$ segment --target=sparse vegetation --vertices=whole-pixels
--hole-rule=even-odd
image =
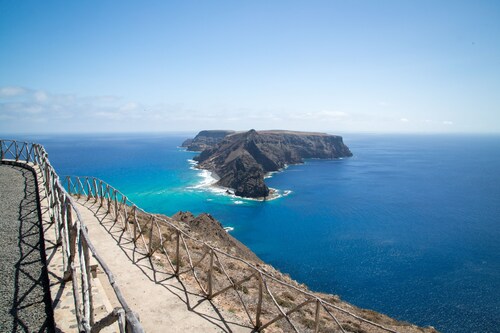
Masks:
[[[294,307],[294,303],[289,300],[289,299],[277,296],[275,297],[277,302],[281,307],[292,308]]]
[[[200,285],[207,290],[208,282],[212,281],[212,291],[217,292],[241,281],[245,281],[215,297],[214,302],[221,308],[235,315],[243,321],[249,321],[241,301],[245,303],[248,311],[255,317],[260,290],[262,290],[261,319],[262,323],[268,322],[281,314],[268,291],[272,293],[277,304],[286,312],[293,312],[288,319],[302,332],[314,331],[316,324],[316,301],[303,304],[314,295],[324,300],[320,308],[319,319],[320,332],[340,332],[340,328],[323,306],[339,321],[346,332],[355,333],[372,333],[385,331],[357,319],[326,304],[330,303],[343,308],[361,317],[397,330],[398,332],[411,333],[421,332],[426,333],[437,332],[430,328],[420,328],[404,322],[399,322],[377,312],[357,308],[343,301],[336,295],[313,293],[303,284],[299,284],[288,275],[280,272],[273,267],[262,262],[248,249],[224,231],[221,224],[206,213],[196,217],[189,213],[176,214],[177,220],[157,216],[152,225],[150,215],[137,211],[137,217],[147,249],[150,243],[157,262],[163,268],[170,269],[167,255],[174,267],[179,263],[181,277],[193,290],[198,289],[202,293]],[[281,318],[265,329],[265,332],[288,332],[293,330],[286,318]],[[210,248],[195,239],[199,239],[217,248],[226,249],[227,253],[243,259],[239,260],[218,252],[211,253]],[[253,265],[261,270],[265,281],[261,286]],[[172,224],[190,236],[183,236],[178,243],[177,231]],[[160,219],[167,219],[172,225],[159,221]],[[179,255],[177,258],[177,247],[179,243]],[[211,259],[214,264],[210,270]],[[209,280],[209,271],[212,275]],[[303,306],[297,310],[298,305]],[[191,263],[196,266],[191,268]]]

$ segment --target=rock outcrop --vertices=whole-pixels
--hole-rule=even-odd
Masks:
[[[221,223],[208,213],[202,213],[195,217],[191,212],[187,211],[186,212],[180,211],[175,214],[171,217],[176,221],[182,222],[189,228],[187,232],[193,232],[201,239],[203,239],[212,245],[231,254],[256,263],[261,263],[261,261],[254,253],[238,240],[230,235],[224,228]]]
[[[227,280],[223,277],[227,274],[233,282],[249,280],[233,289],[240,291],[223,293],[212,301],[215,305],[234,314],[244,322],[248,320],[248,310],[240,305],[243,299],[248,304],[258,304],[258,279],[247,279],[256,271],[250,265],[283,283],[278,283],[266,277],[266,285],[273,293],[274,299],[285,312],[294,308],[305,300],[304,293],[312,294],[339,308],[388,328],[393,332],[408,333],[438,333],[433,327],[419,327],[406,322],[400,322],[375,311],[359,308],[343,300],[337,295],[320,293],[312,291],[305,285],[297,282],[271,265],[264,262],[248,248],[225,231],[221,223],[209,214],[205,213],[195,216],[188,211],[181,211],[172,216],[173,222],[191,236],[223,251],[234,257],[233,259],[219,254],[214,260],[214,276],[219,277],[213,279],[214,290],[220,290],[228,287]],[[321,332],[340,332],[336,320],[341,324],[343,332],[372,333],[388,332],[378,327],[361,322],[342,312],[335,312],[335,322],[322,309]],[[294,323],[300,332],[311,332],[315,322],[315,307],[305,306],[303,311],[297,311],[294,315]],[[272,318],[277,314],[275,304],[265,291],[261,306],[263,316],[270,313]],[[195,245],[186,240],[191,245],[190,249],[192,258],[202,258],[207,249],[199,244]],[[199,262],[197,266],[198,272],[208,272],[210,260],[206,259]],[[269,327],[270,332],[290,332],[292,327],[279,325]],[[186,284],[199,288],[193,279],[186,279]],[[186,257],[181,263],[182,269],[187,269]],[[175,242],[171,242],[170,252],[175,253]],[[149,223],[149,218],[144,218],[144,231]],[[198,276],[203,279],[203,274]],[[169,217],[159,216],[166,219]]]
[[[234,131],[226,130],[205,130],[198,133],[194,139],[188,139],[183,142],[181,146],[186,148],[190,151],[202,151],[208,148],[213,147],[224,139],[227,135],[235,133]]]
[[[195,159],[198,163],[198,168],[210,170],[215,173],[219,178],[217,185],[233,189],[235,194],[242,197],[259,198],[263,199],[269,196],[270,190],[264,181],[264,177],[267,173],[280,170],[289,164],[303,163],[304,158],[317,158],[328,159],[341,157],[352,156],[350,150],[343,142],[343,137],[319,133],[284,131],[259,131],[251,130],[247,132],[242,132],[225,135],[218,143],[212,144],[208,142],[216,141],[203,140],[205,148]],[[203,131],[198,136],[206,138],[206,134],[200,135],[209,131]]]

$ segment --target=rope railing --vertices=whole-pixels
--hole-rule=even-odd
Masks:
[[[79,332],[84,332],[88,333],[98,331],[104,327],[118,321],[121,333],[127,332],[140,333],[144,332],[137,317],[127,304],[116,282],[112,273],[107,265],[97,252],[90,239],[85,225],[73,199],[63,187],[57,174],[51,165],[44,147],[35,143],[21,142],[13,140],[0,140],[0,153],[1,163],[10,163],[29,168],[36,171],[37,166],[42,177],[48,203],[48,211],[51,222],[54,228],[58,246],[62,247],[64,274],[64,280],[71,281],[72,286],[76,318]],[[116,309],[110,314],[99,322],[94,322],[94,301],[92,295],[92,280],[90,260],[91,255],[95,258],[106,274],[122,309]]]
[[[92,202],[105,210],[123,230],[129,232],[135,246],[141,247],[149,257],[159,251],[163,254],[172,275],[189,280],[199,287],[201,294],[208,299],[213,299],[221,295],[232,293],[232,297],[239,302],[255,331],[261,331],[272,325],[284,326],[284,331],[306,331],[317,332],[321,331],[350,332],[356,329],[368,328],[369,333],[375,331],[397,333],[398,331],[361,316],[359,311],[374,315],[371,311],[363,310],[355,311],[335,303],[336,299],[330,301],[309,291],[292,281],[285,281],[280,273],[273,273],[260,264],[251,262],[237,255],[232,254],[196,237],[179,222],[168,217],[148,213],[137,206],[122,193],[105,182],[95,177],[87,177],[67,176],[65,182],[68,191],[78,199]],[[253,290],[256,295],[249,297],[249,290]],[[293,298],[293,302],[286,298]]]

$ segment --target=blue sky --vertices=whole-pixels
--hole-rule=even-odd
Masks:
[[[192,131],[219,128],[238,129],[286,129],[343,132],[453,133],[457,132],[500,133],[500,1],[162,1],[0,1],[0,132],[97,132]]]

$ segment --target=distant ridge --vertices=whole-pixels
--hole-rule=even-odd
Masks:
[[[204,149],[214,147],[218,143],[223,140],[226,136],[230,134],[235,133],[235,131],[227,130],[205,130],[200,132],[192,139],[188,139],[183,142],[181,146],[186,148],[191,151],[203,151]]]
[[[182,144],[189,150],[202,152],[194,158],[198,163],[199,168],[209,170],[215,173],[219,178],[216,185],[232,189],[237,196],[262,199],[268,198],[272,193],[268,186],[264,183],[264,178],[267,173],[280,170],[287,165],[302,163],[305,158],[315,158],[328,159],[353,156],[348,147],[344,144],[341,136],[331,135],[324,133],[277,130],[257,131],[253,130],[244,132],[225,131],[221,130],[213,131],[201,131],[195,138],[187,140]]]

